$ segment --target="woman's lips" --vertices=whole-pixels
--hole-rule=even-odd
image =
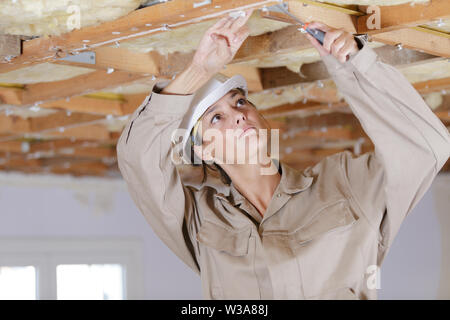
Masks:
[[[255,129],[256,131],[256,128],[254,127],[247,127],[247,129],[246,127],[242,133],[241,133],[240,137],[242,137],[245,133],[251,129]]]

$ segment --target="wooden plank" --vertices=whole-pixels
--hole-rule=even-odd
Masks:
[[[445,123],[450,123],[450,111],[439,111],[437,112],[436,113],[436,114],[441,121]]]
[[[413,28],[405,28],[403,29],[395,30],[388,32],[381,33],[371,36],[373,40],[392,45],[401,44],[403,48],[419,50],[433,55],[445,57],[450,57],[450,38],[443,37],[432,33],[426,32]]]
[[[231,64],[271,56],[282,53],[286,53],[311,48],[311,45],[308,39],[299,31],[297,26],[287,26],[285,28],[253,37],[248,37],[237,52]]]
[[[0,60],[9,60],[21,54],[21,41],[20,36],[16,35],[12,35],[0,34]]]
[[[245,65],[234,64],[236,65],[227,65],[225,69],[219,72],[229,77],[239,74],[243,76],[247,82],[248,90],[253,92],[262,91],[263,89],[261,74],[259,68]]]
[[[79,112],[96,114],[120,116],[130,114],[144,101],[148,93],[140,93],[134,94],[118,95],[119,98],[114,99],[88,96],[90,95],[72,97],[69,99],[65,99],[48,102],[39,105],[40,107],[49,108],[56,108],[68,110],[75,112]]]
[[[445,90],[450,90],[450,77],[446,78],[436,79],[426,81],[418,82],[413,84],[414,87],[419,93],[424,94]]]
[[[1,86],[0,84],[0,103],[5,104],[22,104],[23,96],[23,89],[21,88],[11,87]]]
[[[267,0],[216,0],[199,5],[199,0],[176,0],[136,10],[123,17],[97,25],[86,27],[57,36],[47,38],[43,37],[23,42],[23,54],[9,63],[0,64],[0,72],[6,72],[32,64],[46,62],[73,52],[79,52],[103,46],[113,45],[114,43],[151,35],[165,30],[164,26],[168,25],[172,28],[176,28],[206,20],[216,19],[232,11],[269,6],[278,2]]]
[[[450,2],[447,0],[434,0],[423,3],[416,3],[413,7],[409,3],[390,6],[378,6],[379,12],[380,29],[369,28],[368,19],[373,19],[372,14],[361,16],[357,18],[357,29],[358,33],[364,33],[375,34],[398,29],[403,28],[406,26],[416,26],[432,20],[436,20],[440,18],[444,19],[450,16]]]
[[[115,71],[109,74],[101,69],[90,73],[64,80],[26,85],[23,94],[22,104],[30,104],[38,102],[53,100],[84,94],[92,92],[110,87],[114,87],[126,83],[130,83],[147,77],[142,74],[132,73],[119,71]]]
[[[156,65],[152,55],[148,53],[143,53],[133,52],[125,48],[117,47],[119,48],[109,47],[101,47],[94,50],[95,54],[96,66],[102,68],[112,68],[124,71],[142,73],[147,73],[156,75],[159,74],[157,65]]]
[[[20,150],[9,150],[9,155],[21,155],[25,157],[36,158],[49,158],[56,157],[72,159],[91,159],[116,158],[116,152],[114,148],[108,147],[83,147],[78,145],[76,146],[61,148],[50,149],[45,152],[41,150],[37,151],[30,151],[25,153]],[[6,157],[6,152],[0,152],[0,157]]]
[[[10,152],[21,153],[22,151],[22,141],[0,141],[0,151],[3,152]]]
[[[123,115],[123,101],[119,99],[114,100],[112,99],[107,99],[95,98],[87,96],[76,96],[66,99],[64,99],[47,102],[40,104],[39,107],[45,108],[60,109],[69,110],[73,112],[79,112],[94,113],[106,115],[108,114],[117,115]]]
[[[354,14],[349,14],[337,9],[336,6],[326,6],[328,7],[317,5],[311,1],[293,0],[288,1],[289,12],[293,14],[305,23],[315,21],[322,22],[335,28],[343,29],[351,33],[356,33],[356,22],[357,16]]]
[[[110,140],[110,134],[108,130],[104,125],[100,124],[92,124],[90,125],[83,125],[72,127],[66,128],[62,131],[56,130],[43,133],[39,134],[43,137],[62,137],[89,140],[99,141],[104,140]]]
[[[327,79],[330,78],[329,74],[325,65],[322,61],[311,63],[307,63],[302,65],[299,73],[295,73],[285,67],[265,68],[261,68],[262,84],[264,90],[289,85],[293,85],[299,83],[304,83]],[[428,62],[432,59],[437,59],[436,56],[408,49],[399,50],[395,47],[387,45],[374,49],[381,61],[397,67],[402,67],[416,63],[421,63]]]
[[[12,133],[22,133],[31,132],[31,125],[29,120],[16,115],[10,115],[0,114],[0,133],[5,133],[9,134]]]
[[[31,132],[39,132],[44,130],[55,129],[76,124],[81,124],[85,122],[88,122],[105,119],[103,115],[96,115],[77,112],[67,116],[66,112],[58,112],[45,116],[29,118],[29,119]]]
[[[63,139],[43,140],[37,140],[29,142],[30,146],[29,147],[29,152],[32,153],[43,151],[42,152],[61,149],[79,147],[87,147],[85,146],[94,147],[100,147],[102,144],[99,142],[94,142],[86,140],[78,140],[72,141],[71,139],[61,138]]]
[[[436,56],[449,57],[450,53],[450,39],[447,34],[435,32],[427,32],[423,29],[418,28],[407,27],[406,28],[375,34],[371,36],[373,40],[392,45],[401,43],[404,48],[409,48],[419,50]],[[292,0],[288,1],[289,7],[289,11],[305,22],[312,21],[317,21],[322,22],[334,28],[340,28],[352,33],[357,33],[356,26],[357,15],[345,13],[331,6],[328,7],[317,5],[309,1],[307,7],[303,6],[304,0]],[[448,2],[444,0],[439,0],[447,3],[443,5],[448,7]],[[386,6],[386,10],[390,10],[391,6]],[[448,15],[448,9],[445,14]]]

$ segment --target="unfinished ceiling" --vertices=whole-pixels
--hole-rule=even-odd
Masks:
[[[224,14],[249,7],[262,8],[278,3],[278,1],[244,0],[234,1],[216,0],[210,1],[178,0],[166,1],[110,0],[64,0],[18,0],[0,2],[0,32],[9,45],[0,49],[0,170],[81,175],[118,176],[115,149],[117,140],[130,115],[142,101],[157,81],[168,81],[177,75],[190,60],[204,32]],[[229,76],[239,73],[245,76],[250,90],[250,98],[274,127],[281,130],[281,159],[292,166],[302,169],[319,161],[325,156],[347,149],[359,154],[373,149],[373,145],[331,80],[317,52],[295,26],[274,20],[266,10],[255,10],[249,21],[250,36],[223,73]],[[446,0],[425,1],[347,0],[321,1],[294,0],[286,2],[291,12],[306,21],[317,20],[353,33],[370,33],[372,41],[368,44],[375,49],[382,60],[397,67],[423,96],[426,102],[446,126],[450,127],[450,6]],[[366,5],[379,5],[381,12],[381,30],[365,30],[362,21],[367,18],[365,11]],[[79,11],[79,29],[72,25]],[[395,14],[402,19],[389,18]],[[443,170],[450,169],[448,163]]]

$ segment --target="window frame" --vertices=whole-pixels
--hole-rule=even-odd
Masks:
[[[61,238],[44,239],[40,238],[15,239],[3,238],[0,242],[0,266],[24,266],[28,265],[36,267],[36,300],[57,300],[56,265],[67,264],[119,264],[123,266],[123,283],[124,287],[123,300],[142,299],[144,290],[142,244],[139,239],[95,239]]]

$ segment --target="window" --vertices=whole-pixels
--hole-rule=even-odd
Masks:
[[[26,300],[36,300],[36,271],[34,266],[0,266],[0,300],[11,300],[15,299]]]
[[[134,240],[77,240],[66,239],[44,240],[12,240],[0,239],[0,299],[47,299],[76,300],[80,299],[91,300],[104,300],[143,299],[143,275],[141,242]]]
[[[86,299],[95,300],[123,300],[123,266],[116,264],[95,264],[91,265],[83,264],[78,264],[74,265],[57,265],[57,299],[70,300]]]

